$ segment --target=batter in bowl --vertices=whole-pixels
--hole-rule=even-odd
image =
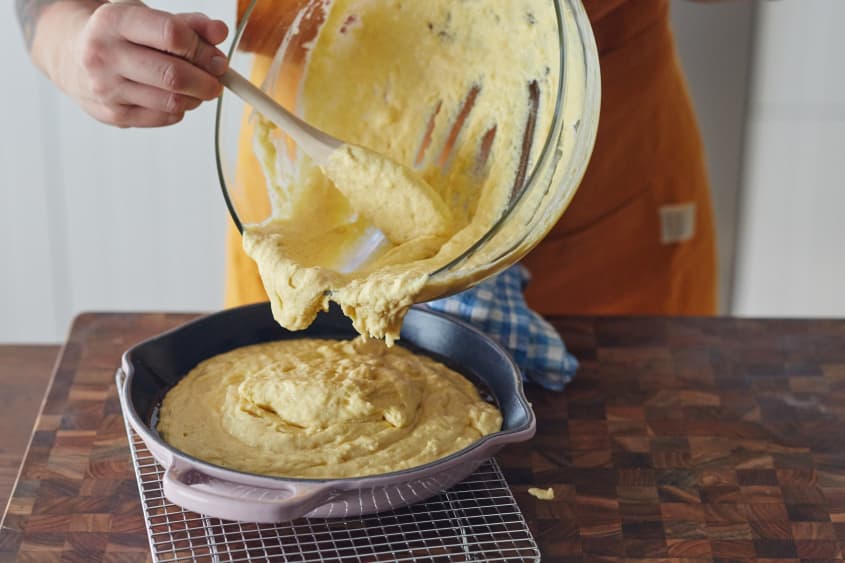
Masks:
[[[167,443],[186,453],[215,464],[245,472],[288,477],[323,478],[361,477],[411,468],[445,457],[501,429],[502,417],[497,408],[482,399],[472,382],[440,363],[397,346],[389,348],[382,342],[360,338],[350,341],[299,339],[249,346],[211,358],[195,368],[166,395],[161,408],[158,430]]]
[[[352,167],[347,153],[333,158],[325,171],[303,157],[292,157],[286,138],[264,121],[257,124],[255,146],[266,177],[274,214],[266,223],[245,228],[243,246],[257,264],[277,322],[292,331],[305,328],[335,300],[362,335],[394,342],[406,311],[422,295],[431,273],[452,261],[482,237],[501,215],[514,189],[521,186],[538,156],[554,116],[560,68],[559,33],[554,4],[548,0],[490,0],[483,2],[444,0],[335,0],[327,2],[326,18],[308,53],[298,98],[299,112],[306,121],[345,141],[371,150],[414,169],[431,193],[377,165]],[[369,260],[350,269],[363,238],[377,240],[379,231],[386,236]],[[465,287],[467,279],[452,279],[454,287]],[[341,179],[350,185],[337,187],[330,178]],[[523,147],[532,146],[523,159]]]

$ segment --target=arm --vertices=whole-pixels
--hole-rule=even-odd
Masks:
[[[98,0],[16,0],[17,13],[27,47],[34,64],[67,95],[96,119],[113,125],[146,127],[166,125],[180,121],[186,111],[196,108],[202,101],[216,98],[222,89],[219,80],[227,65],[224,54],[214,46],[225,39],[227,32],[225,24],[200,14],[173,14],[144,7],[104,3]]]

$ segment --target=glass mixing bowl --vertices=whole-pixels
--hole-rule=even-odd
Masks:
[[[537,130],[534,143],[524,146],[524,160],[531,163],[510,190],[510,196],[500,216],[478,240],[448,263],[431,272],[425,288],[417,299],[422,302],[460,292],[516,263],[547,235],[572,200],[588,164],[597,132],[600,102],[600,78],[598,56],[591,26],[580,0],[548,0],[554,4],[559,40],[559,78],[553,116],[545,133]],[[276,98],[282,105],[295,112],[307,49],[322,25],[325,0],[249,0],[238,27],[230,52],[230,64]],[[242,231],[244,225],[262,222],[271,215],[271,201],[266,189],[255,189],[256,184],[267,186],[253,149],[253,122],[249,118],[252,109],[227,90],[218,101],[215,131],[215,145],[219,176],[225,199],[235,225]],[[263,29],[273,29],[272,33],[249,36],[250,24],[260,19]],[[298,152],[294,142],[285,140],[289,160],[296,165]],[[333,94],[343,96],[342,90]]]

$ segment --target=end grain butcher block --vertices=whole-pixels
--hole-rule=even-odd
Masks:
[[[538,417],[538,433],[531,442],[506,449],[498,459],[547,561],[610,560],[715,560],[842,561],[845,538],[845,322],[708,319],[551,319],[583,366],[575,382],[563,393],[551,393],[529,385],[528,392]],[[0,561],[143,561],[149,559],[149,548],[113,376],[122,352],[136,342],[189,320],[191,315],[141,314],[87,314],[77,319],[60,361],[0,534]],[[529,487],[554,488],[555,500],[541,501],[526,493]]]

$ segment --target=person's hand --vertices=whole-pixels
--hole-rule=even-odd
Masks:
[[[54,49],[44,59],[53,63],[43,65],[49,76],[88,113],[100,121],[121,127],[153,127],[174,124],[181,120],[186,112],[219,95],[222,87],[219,78],[227,68],[226,56],[214,46],[226,38],[228,30],[224,23],[201,14],[173,14],[141,6],[108,3],[90,6],[86,16],[77,12],[65,21],[63,38],[54,33],[45,37],[44,28],[56,30],[55,16],[49,26],[41,25],[34,39],[33,51]]]

